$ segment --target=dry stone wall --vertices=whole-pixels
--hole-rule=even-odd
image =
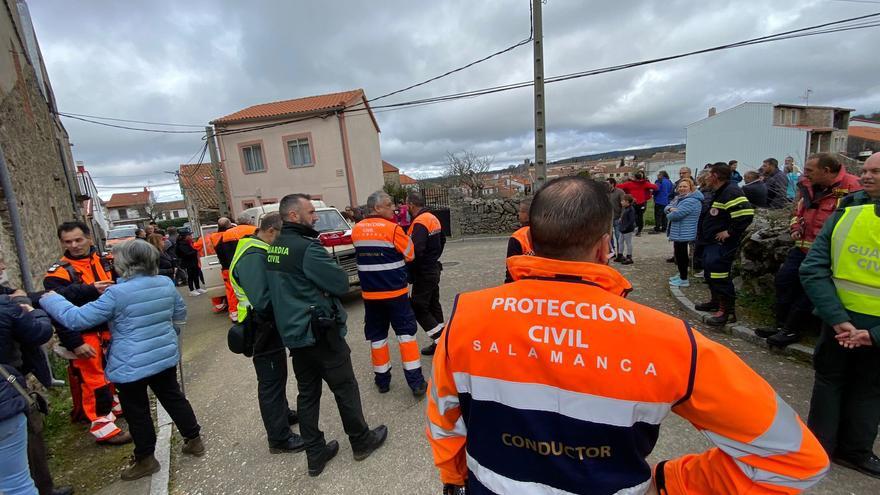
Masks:
[[[467,198],[454,201],[450,206],[452,222],[453,237],[494,234],[510,234],[520,227],[518,216],[519,204],[522,198],[504,199],[475,199]]]
[[[774,285],[774,276],[784,261],[794,242],[789,233],[789,225],[791,213],[788,209],[778,210],[757,209],[756,214],[752,223],[747,230],[741,245],[740,256],[740,276],[737,281],[745,289],[753,294],[761,296],[773,296],[775,292]]]

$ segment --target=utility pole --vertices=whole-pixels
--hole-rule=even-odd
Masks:
[[[230,213],[226,197],[218,150],[217,150],[214,131],[212,126],[205,126],[207,144],[211,160],[213,173],[215,182],[215,192],[217,196],[220,216],[229,217]]]
[[[545,118],[544,83],[543,41],[542,20],[542,8],[543,0],[533,0],[533,26],[534,82],[535,114],[535,162],[536,182],[535,192],[542,187],[546,179],[546,141]]]

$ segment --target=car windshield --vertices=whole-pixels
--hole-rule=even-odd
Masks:
[[[125,229],[115,229],[108,232],[107,239],[117,239],[129,237],[134,237],[136,230],[135,228]]]
[[[332,210],[318,210],[317,212],[318,219],[314,227],[318,232],[338,231],[343,230],[348,230],[351,228],[339,212],[331,209]]]

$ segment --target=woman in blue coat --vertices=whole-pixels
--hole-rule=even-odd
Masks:
[[[688,275],[689,263],[689,244],[696,240],[699,219],[702,209],[703,196],[689,177],[680,180],[677,189],[677,196],[665,209],[666,217],[669,222],[668,237],[673,242],[675,262],[680,273],[670,278],[670,285],[681,287],[689,287]]]
[[[156,473],[160,467],[153,454],[156,440],[147,392],[148,386],[173,420],[185,441],[183,453],[199,456],[204,454],[205,449],[200,436],[200,428],[190,404],[182,392],[177,379],[176,368],[180,355],[175,324],[185,323],[186,306],[170,278],[157,275],[159,254],[156,248],[143,240],[135,239],[119,245],[113,249],[115,269],[121,278],[95,301],[78,308],[59,295],[49,292],[40,301],[40,305],[59,323],[72,330],[84,330],[108,321],[112,339],[105,369],[107,379],[115,384],[134,442],[134,463],[121,474],[122,480],[133,480]]]

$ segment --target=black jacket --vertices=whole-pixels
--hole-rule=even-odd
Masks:
[[[756,207],[766,208],[768,205],[768,192],[766,184],[763,181],[757,180],[756,181],[745,185],[742,187],[742,191],[748,199],[750,203]]]
[[[192,245],[187,238],[179,237],[176,246],[176,251],[181,268],[194,268],[198,266],[199,260],[199,252]]]
[[[623,208],[621,214],[618,229],[622,234],[632,233],[636,228],[636,219],[634,207],[631,205],[628,207]]]
[[[49,381],[45,358],[39,346],[48,341],[52,335],[51,319],[41,310],[36,309],[27,313],[18,304],[23,301],[14,300],[8,295],[0,295],[0,364],[26,388],[23,376],[33,370],[43,384]],[[0,422],[26,410],[28,401],[6,380],[0,380]],[[36,369],[40,362],[44,365],[42,370]]]
[[[718,188],[714,193],[711,203],[704,202],[699,222],[698,235],[698,242],[705,245],[717,243],[715,235],[726,230],[730,235],[725,244],[738,244],[747,228],[752,222],[754,215],[754,208],[740,188],[731,182],[727,182]]]
[[[425,225],[415,221],[420,217],[424,215],[434,215],[427,209],[422,209],[412,220],[412,228],[410,237],[413,243],[415,258],[411,265],[414,273],[435,271],[441,268],[439,261],[444,249],[446,241],[445,235],[440,227],[439,221],[437,221],[439,232],[429,232]]]
[[[176,263],[174,259],[165,252],[161,252],[159,257],[158,264],[158,274],[166,276],[174,280],[175,267]]]

